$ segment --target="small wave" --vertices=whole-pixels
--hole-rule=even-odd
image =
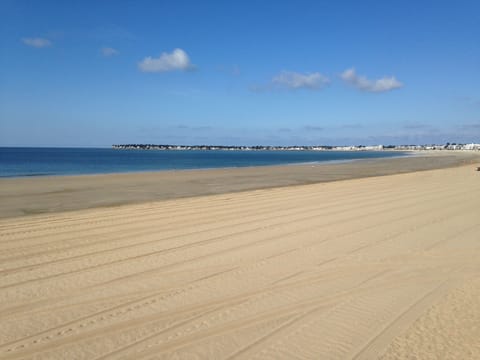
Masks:
[[[0,174],[0,178],[7,178],[24,177],[32,177],[43,176],[56,175],[53,173],[16,173],[14,174]]]

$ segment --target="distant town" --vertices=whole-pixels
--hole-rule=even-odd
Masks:
[[[352,146],[325,146],[321,145],[315,146],[234,146],[208,145],[182,145],[152,144],[116,144],[112,145],[112,149],[133,150],[176,150],[180,151],[191,150],[214,150],[237,151],[380,151],[384,150],[391,151],[413,151],[436,150],[475,150],[480,151],[480,143],[461,144],[453,143],[447,143],[442,145],[384,145],[366,146],[362,145]]]

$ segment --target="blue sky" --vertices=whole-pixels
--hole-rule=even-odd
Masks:
[[[480,1],[189,1],[4,1],[0,1],[0,146],[108,146],[115,143],[236,144],[378,144],[462,142],[480,142]]]

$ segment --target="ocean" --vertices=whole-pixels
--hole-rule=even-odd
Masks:
[[[349,161],[359,159],[368,159],[403,156],[406,153],[395,151],[252,151],[193,150],[181,151],[171,150],[167,151],[157,150],[118,150],[107,148],[13,148],[0,147],[0,177],[11,177],[94,174],[152,171],[197,169],[260,166],[326,162],[331,161]]]

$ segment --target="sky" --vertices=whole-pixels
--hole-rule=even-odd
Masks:
[[[182,1],[102,1],[45,1],[0,0],[0,146],[105,146],[126,143],[254,145],[320,145],[464,143],[480,141],[480,4],[479,0],[437,1]]]

